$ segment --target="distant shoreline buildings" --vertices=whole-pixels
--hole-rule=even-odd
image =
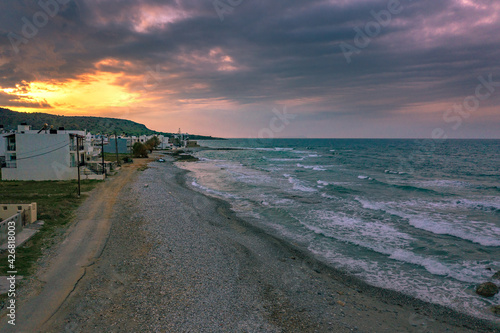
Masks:
[[[62,127],[54,129],[46,124],[41,130],[32,129],[30,125],[23,123],[14,131],[6,131],[0,124],[0,163],[2,180],[70,180],[78,178],[78,169],[82,179],[104,179],[106,173],[116,167],[116,162],[104,161],[103,153],[114,154],[131,154],[134,144],[138,142],[144,143],[156,136],[159,142],[156,148],[161,150],[197,146],[196,141],[190,141],[188,134],[180,132],[172,137],[161,135],[145,135],[137,136],[92,134],[86,131],[74,130],[67,130]]]

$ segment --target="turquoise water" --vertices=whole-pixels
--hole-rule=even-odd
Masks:
[[[302,244],[314,255],[333,266],[347,271],[373,285],[400,291],[420,299],[452,307],[460,311],[492,319],[488,306],[500,304],[500,294],[491,299],[481,298],[474,293],[475,285],[490,279],[494,272],[500,269],[500,140],[450,140],[437,142],[430,140],[277,139],[273,140],[234,139],[225,141],[200,141],[201,146],[240,148],[242,150],[212,150],[195,153],[201,160],[196,163],[180,163],[181,167],[190,170],[190,184],[198,190],[229,201],[238,214],[290,241]]]

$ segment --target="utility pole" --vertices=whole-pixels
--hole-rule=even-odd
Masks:
[[[80,161],[79,144],[80,144],[79,139],[81,139],[77,136],[76,135],[77,151],[77,163],[78,181],[78,197],[80,197],[81,193],[80,175]]]
[[[102,161],[103,173],[106,177],[106,172],[104,160],[104,136],[101,136],[101,143],[102,151],[101,153],[102,157]]]
[[[118,138],[115,130],[114,134],[115,132],[115,147],[116,155],[117,165],[120,166],[120,164],[118,152]]]

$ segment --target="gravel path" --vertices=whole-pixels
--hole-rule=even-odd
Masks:
[[[425,304],[391,292],[369,287],[321,264],[297,248],[293,247],[239,219],[232,214],[226,203],[200,195],[185,186],[184,172],[175,167],[168,158],[168,163],[151,163],[150,168],[139,173],[135,181],[122,190],[123,195],[118,197],[109,240],[99,260],[89,268],[75,290],[44,330],[58,332],[445,332],[500,332],[500,330],[441,308]]]

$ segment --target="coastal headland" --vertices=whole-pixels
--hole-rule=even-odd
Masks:
[[[41,261],[39,271],[30,281],[21,296],[17,332],[232,332],[500,332],[499,324],[473,318],[436,305],[432,305],[391,291],[372,287],[324,264],[310,255],[298,244],[290,244],[237,217],[226,202],[205,196],[186,186],[185,172],[175,166],[173,157],[166,156],[166,163],[150,162],[147,168],[123,170],[115,178],[98,186],[78,210],[77,218],[67,234],[67,239]],[[69,265],[66,253],[84,253],[83,257]],[[88,228],[95,222],[101,229]]]

